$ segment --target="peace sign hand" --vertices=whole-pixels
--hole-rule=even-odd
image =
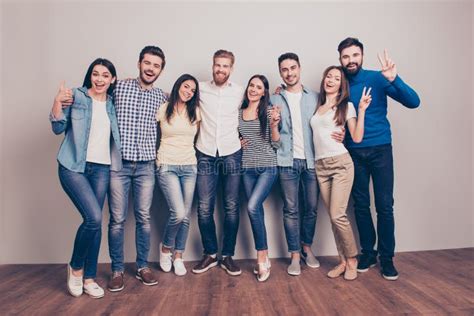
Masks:
[[[59,90],[55,98],[55,102],[61,103],[63,107],[65,106],[69,106],[73,103],[73,99],[72,90],[68,88],[65,87],[65,83],[63,80],[60,85]]]
[[[379,60],[381,64],[381,72],[384,77],[391,82],[395,79],[397,75],[397,71],[395,63],[389,58],[388,54],[386,49],[384,49],[384,54],[383,59],[380,54],[377,54]]]
[[[368,108],[372,100],[372,98],[370,94],[371,90],[371,88],[368,88],[367,91],[365,86],[363,89],[363,90],[361,98],[359,104],[359,112],[364,111]]]

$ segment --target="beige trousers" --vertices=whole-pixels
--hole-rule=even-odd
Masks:
[[[316,161],[316,173],[319,184],[321,196],[328,210],[336,243],[337,248],[340,255],[347,258],[351,257],[355,257],[358,253],[357,247],[352,228],[347,215],[347,208],[354,178],[354,168],[350,153],[346,153],[341,155],[321,159]]]

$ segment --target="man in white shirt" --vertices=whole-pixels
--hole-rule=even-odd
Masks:
[[[233,53],[225,50],[217,50],[213,57],[213,81],[200,82],[201,114],[202,118],[199,135],[196,143],[198,163],[197,190],[198,194],[198,222],[204,250],[203,258],[193,269],[193,273],[202,273],[218,265],[217,255],[218,247],[214,217],[214,208],[218,182],[220,177],[223,185],[223,193],[224,217],[222,259],[219,264],[229,275],[241,275],[241,270],[232,259],[235,249],[236,239],[239,223],[239,198],[240,172],[242,152],[238,132],[238,112],[243,96],[244,88],[229,81],[235,59]]]

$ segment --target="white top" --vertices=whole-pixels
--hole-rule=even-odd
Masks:
[[[201,122],[199,135],[196,144],[196,148],[203,153],[210,156],[215,157],[218,150],[219,156],[226,156],[238,151],[241,147],[238,132],[238,125],[239,109],[242,101],[244,90],[242,87],[234,83],[228,82],[225,86],[219,87],[212,81],[199,83],[200,90],[201,112]]]
[[[333,132],[341,130],[341,126],[337,126],[334,119],[335,113],[335,109],[331,109],[321,115],[317,111],[310,121],[313,133],[313,139],[315,150],[315,160],[324,159],[322,158],[332,157],[346,153],[347,151],[343,144],[334,140],[331,136]],[[356,112],[352,103],[348,101],[348,108],[345,121],[356,117]]]
[[[293,158],[298,159],[305,159],[303,130],[301,114],[300,103],[302,96],[302,92],[294,93],[286,91],[287,98],[291,116],[292,127],[293,137]]]
[[[109,165],[111,164],[110,151],[110,139],[111,131],[110,120],[107,113],[106,107],[106,103],[104,100],[103,102],[92,99],[92,114],[91,125],[88,142],[86,161],[96,163]]]
[[[183,109],[182,113],[178,113],[175,109],[174,113],[169,123],[166,118],[166,110],[170,103],[167,102],[161,105],[157,113],[157,119],[160,123],[161,135],[160,147],[157,153],[157,165],[167,164],[170,165],[192,165],[197,163],[194,146],[194,139],[198,129],[198,123],[201,119],[198,106],[196,109],[196,121],[192,124],[188,117],[186,109]]]

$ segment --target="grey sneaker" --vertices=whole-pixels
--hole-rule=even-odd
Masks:
[[[318,268],[320,267],[320,263],[317,258],[316,258],[312,252],[313,251],[306,252],[305,253],[303,249],[301,251],[301,257],[306,264],[308,266],[311,268]]]
[[[291,262],[292,263],[288,266],[287,271],[288,274],[293,276],[297,276],[301,274],[301,270],[300,263],[298,259],[292,259]]]

